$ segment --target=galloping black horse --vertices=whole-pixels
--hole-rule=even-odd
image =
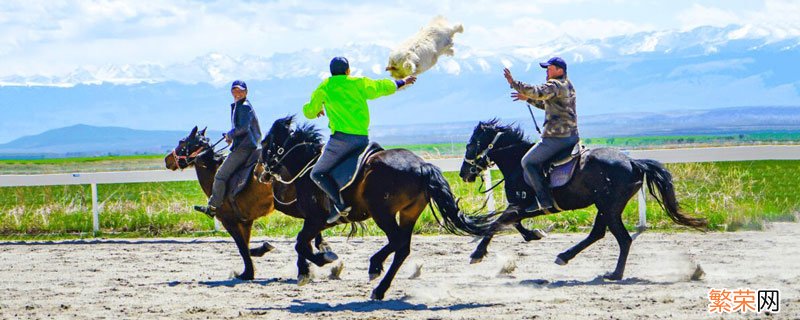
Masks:
[[[632,159],[615,149],[597,148],[582,154],[571,179],[567,184],[551,189],[554,200],[562,210],[573,210],[587,207],[594,204],[598,210],[593,227],[587,238],[557,256],[556,263],[563,266],[592,243],[604,237],[607,227],[615,237],[620,247],[620,253],[615,270],[603,276],[611,280],[620,280],[623,276],[627,257],[632,240],[621,219],[621,215],[628,201],[641,187],[646,176],[651,194],[675,223],[703,230],[708,225],[705,219],[692,217],[681,212],[675,196],[671,174],[658,161]],[[474,262],[480,261],[487,253],[486,249],[494,233],[509,224],[517,224],[523,219],[546,214],[542,211],[528,212],[522,210],[534,201],[532,189],[524,182],[521,161],[522,157],[533,144],[524,138],[523,132],[518,127],[498,125],[498,120],[494,119],[486,122],[480,122],[475,128],[466,148],[465,158],[460,171],[461,178],[467,182],[475,181],[476,176],[496,163],[505,178],[505,191],[510,207],[504,211],[486,216],[474,221],[484,234],[484,238],[471,256]]]
[[[371,257],[368,271],[371,280],[377,278],[383,269],[383,263],[390,253],[394,253],[394,259],[384,278],[371,294],[373,299],[382,300],[397,271],[410,252],[410,241],[415,223],[426,206],[436,206],[443,219],[436,218],[446,230],[455,233],[478,234],[476,230],[460,212],[449,185],[438,168],[405,149],[391,149],[372,154],[366,161],[363,171],[342,195],[353,208],[346,218],[352,222],[362,221],[371,217],[387,235],[389,243]],[[295,185],[298,209],[305,214],[304,225],[297,237],[296,248],[298,255],[298,284],[305,284],[309,278],[308,260],[320,267],[333,261],[338,257],[319,253],[314,255],[308,242],[325,229],[335,225],[326,224],[327,211],[332,209],[328,198],[310,178],[307,171],[322,151],[322,136],[313,125],[305,124],[292,129],[293,116],[276,120],[262,142],[262,158],[265,169],[260,181],[271,180],[273,184],[282,183],[291,183]],[[284,167],[288,173],[287,178],[276,173]]]

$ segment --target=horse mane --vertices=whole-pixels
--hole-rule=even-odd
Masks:
[[[478,126],[482,128],[504,133],[504,137],[509,137],[513,140],[511,143],[515,143],[519,142],[532,144],[532,142],[526,138],[525,133],[519,125],[515,123],[511,123],[506,125],[500,124],[500,120],[497,118],[493,118],[487,121],[481,121]],[[502,138],[507,139],[509,138]]]
[[[292,135],[298,143],[303,142],[322,143],[323,136],[320,131],[314,124],[310,123],[304,123],[297,126]]]

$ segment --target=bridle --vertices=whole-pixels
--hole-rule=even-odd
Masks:
[[[195,163],[199,156],[207,150],[209,149],[211,150],[225,138],[223,137],[215,143],[207,148],[206,146],[202,146],[195,151],[187,155],[178,155],[177,151],[178,148],[173,149],[172,153],[171,153],[180,168],[180,161],[182,160],[186,163],[186,167],[188,167]],[[181,149],[182,153],[189,153],[185,145]],[[205,138],[207,142],[207,138]]]
[[[478,174],[493,166],[495,164],[488,157],[489,152],[493,150],[495,145],[503,134],[503,132],[498,132],[493,139],[488,145],[487,148],[478,153],[474,158],[470,159],[465,156],[464,158],[464,162],[470,165],[470,173]],[[478,141],[476,147],[478,149],[480,149],[480,141]]]
[[[275,155],[271,156],[271,151],[267,148],[267,154],[270,158],[266,160],[262,159],[261,160],[265,170],[259,178],[260,183],[266,183],[263,178],[267,175],[272,176],[275,181],[285,185],[290,185],[310,171],[321,155],[321,153],[315,156],[293,177],[287,181],[283,179],[279,173],[272,170],[280,165],[281,165],[286,158],[295,150],[301,147],[317,144],[313,142],[305,142],[299,143],[286,150],[286,145],[292,137],[291,134],[287,137],[279,148],[275,151]],[[275,158],[280,157],[279,160]]]
[[[478,187],[478,192],[485,194],[491,191],[504,182],[505,178],[502,179],[491,187],[485,190],[481,190],[483,186],[484,181],[481,173],[494,166],[495,163],[490,159],[489,152],[498,152],[504,150],[513,148],[522,144],[516,143],[503,147],[495,149],[495,146],[504,133],[503,131],[499,131],[485,149],[478,153],[474,158],[470,159],[465,156],[464,162],[470,165],[469,169],[470,173],[478,175],[481,179],[481,183]],[[478,141],[476,147],[476,148],[480,149],[480,141]]]

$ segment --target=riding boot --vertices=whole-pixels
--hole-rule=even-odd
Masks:
[[[327,194],[333,204],[329,214],[325,221],[329,224],[333,224],[343,215],[347,215],[351,208],[346,206],[346,205],[340,194],[338,187],[332,177],[326,175],[317,180],[318,186]]]
[[[549,188],[545,184],[545,179],[541,170],[537,168],[534,170],[525,170],[528,177],[526,180],[534,190],[536,194],[536,201],[530,206],[525,209],[526,212],[532,212],[536,211],[549,210],[554,207]]]
[[[201,212],[207,215],[213,219],[215,217],[216,213],[216,209],[214,206],[208,205],[210,206],[194,206],[194,210]]]

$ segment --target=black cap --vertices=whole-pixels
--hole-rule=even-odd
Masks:
[[[554,57],[545,62],[540,63],[541,68],[546,68],[550,65],[553,65],[558,67],[566,71],[567,69],[567,65],[565,61],[562,58],[558,57]]]
[[[344,57],[336,57],[331,60],[330,65],[330,71],[332,75],[344,75],[349,68],[349,64],[348,60]]]

